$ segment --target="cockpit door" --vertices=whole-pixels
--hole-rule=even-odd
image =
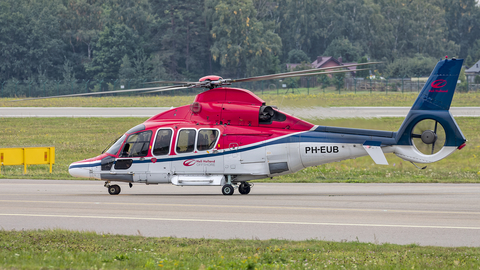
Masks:
[[[158,130],[154,139],[152,150],[152,154],[151,163],[149,163],[149,172],[147,175],[147,183],[152,184],[165,183],[169,183],[172,174],[171,171],[171,157],[170,155],[173,136],[173,129],[169,128],[163,128]]]
[[[152,135],[152,131],[143,131],[129,135],[121,151],[119,156],[115,161],[111,169],[109,178],[113,181],[136,182],[146,182],[150,159],[145,159],[150,150],[150,143]],[[102,174],[102,179],[107,178],[105,177]]]

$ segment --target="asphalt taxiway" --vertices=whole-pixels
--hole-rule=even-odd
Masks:
[[[480,246],[480,184],[358,184],[330,183],[308,184],[285,184],[257,183],[249,195],[241,195],[237,192],[231,196],[222,196],[220,187],[178,187],[170,185],[149,186],[141,184],[129,188],[124,184],[120,195],[113,196],[108,194],[101,181],[26,180],[0,179],[0,228],[8,230],[37,229],[52,229],[57,228],[104,233],[153,236],[230,239],[234,238],[251,239],[284,239],[301,240],[310,239],[380,243],[411,244],[442,246]]]

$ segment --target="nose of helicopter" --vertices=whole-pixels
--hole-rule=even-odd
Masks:
[[[90,172],[92,168],[92,166],[79,162],[75,162],[69,165],[69,172],[73,177],[86,178],[90,178]]]

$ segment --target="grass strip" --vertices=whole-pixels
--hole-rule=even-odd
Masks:
[[[57,179],[74,179],[68,173],[68,167],[70,163],[99,155],[108,144],[132,127],[143,122],[146,118],[2,118],[0,129],[0,141],[2,147],[56,146],[56,163],[53,168],[53,173],[49,174],[48,165],[29,165],[27,174],[23,175],[23,166],[2,166],[0,178]],[[294,174],[263,180],[267,182],[300,182],[304,183],[323,182],[354,182],[358,183],[375,182],[389,183],[393,182],[452,183],[469,183],[480,182],[479,152],[480,148],[480,127],[478,118],[470,117],[457,117],[457,122],[468,140],[465,148],[438,162],[429,164],[425,170],[420,170],[392,154],[386,154],[389,166],[376,165],[369,156],[304,169]],[[358,118],[356,119],[337,119],[311,120],[315,124],[331,126],[338,126],[396,131],[401,126],[402,118],[382,118],[366,119]]]
[[[314,240],[300,241],[276,240],[243,240],[239,239],[225,240],[176,238],[172,237],[164,238],[102,234],[91,232],[78,232],[55,229],[57,230],[0,231],[0,268],[5,269],[317,269],[321,268],[332,269],[440,269],[444,268],[467,269],[478,269],[480,265],[480,248],[462,247],[434,247],[430,246],[381,244],[353,242],[334,242]]]

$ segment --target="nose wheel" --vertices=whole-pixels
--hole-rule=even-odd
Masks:
[[[120,194],[121,190],[120,186],[116,185],[111,185],[107,182],[106,181],[105,186],[107,189],[110,195],[116,195]]]

